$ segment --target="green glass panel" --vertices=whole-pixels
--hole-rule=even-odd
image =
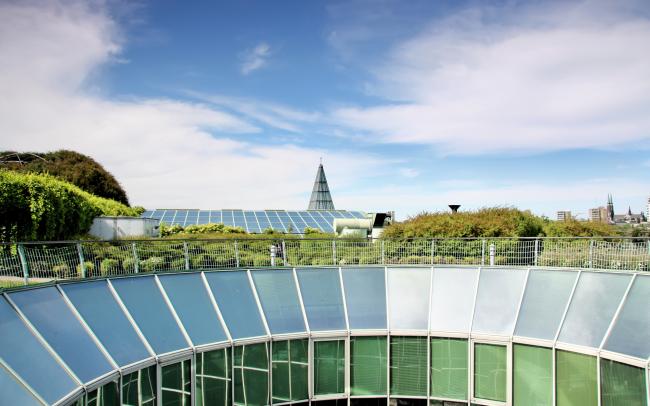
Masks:
[[[230,366],[228,360],[229,349],[222,349],[196,354],[196,378],[197,382],[196,391],[196,406],[202,406],[212,405],[221,406],[228,406],[230,393],[229,386]]]
[[[515,344],[513,350],[513,401],[515,406],[551,406],[553,401],[552,396],[552,350],[548,348],[536,347],[532,346]]]
[[[474,396],[477,398],[498,401],[506,401],[507,371],[507,353],[506,346],[486,344],[475,344],[474,349]]]
[[[126,375],[122,379],[122,405],[127,406],[154,406],[156,402],[156,366],[154,365]],[[140,397],[141,402],[138,401]]]
[[[299,340],[293,340],[289,342],[289,346],[291,386],[291,400],[296,401],[309,399],[308,388],[308,376],[309,372],[308,365],[308,348],[309,342],[306,338]]]
[[[387,337],[352,337],[350,342],[351,360],[351,374],[350,379],[351,391],[351,395],[365,396],[370,395],[386,395],[387,389]]]
[[[272,361],[272,393],[273,403],[282,403],[291,400],[290,384],[289,361],[276,362],[278,361]]]
[[[427,370],[428,345],[426,337],[391,337],[390,346],[390,395],[417,396],[427,396],[427,381],[428,377]]]
[[[468,341],[463,339],[443,338],[431,338],[431,396],[450,399],[467,399],[468,393]]]
[[[314,342],[314,391],[315,395],[320,395],[344,393],[345,355],[345,344],[344,340],[335,340],[331,341],[318,341]]]
[[[161,368],[162,380],[162,391],[161,398],[163,406],[190,406],[191,400],[191,364],[189,359],[181,362],[165,366]]]
[[[87,394],[87,399],[86,406],[120,406],[119,385],[117,382],[111,382]]]
[[[272,343],[272,361],[289,361],[289,346],[288,341],[277,341]]]
[[[645,379],[645,374],[644,369],[601,358],[601,406],[647,406],[647,397]]]
[[[269,364],[268,343],[261,343],[235,347],[234,352],[234,379],[233,383],[234,387],[234,403],[239,405],[256,406],[263,406],[269,404]]]
[[[556,353],[556,364],[557,406],[597,406],[597,362],[595,357],[576,353],[558,350]]]

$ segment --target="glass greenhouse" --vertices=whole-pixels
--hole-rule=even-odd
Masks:
[[[395,266],[318,268],[240,269],[151,274],[66,282],[4,291],[0,300],[0,405],[257,406],[299,404],[330,406],[452,406],[460,405],[583,406],[648,406],[650,339],[650,276],[642,273],[532,268]]]

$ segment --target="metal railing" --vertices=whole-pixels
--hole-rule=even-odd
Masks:
[[[547,238],[417,239],[404,241],[386,240],[312,239],[266,239],[87,241],[0,243],[0,287],[5,287],[65,279],[121,275],[161,271],[250,267],[311,266],[336,265],[404,265],[408,264],[431,265],[448,264],[514,266],[535,266],[650,271],[650,238]]]

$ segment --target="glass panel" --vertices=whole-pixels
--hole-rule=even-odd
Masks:
[[[200,273],[190,273],[192,274],[161,275],[160,280],[175,310],[194,345],[199,345],[223,341],[227,339],[207,292]]]
[[[577,272],[566,272],[555,270],[531,270],[529,275],[516,326],[515,335],[551,340],[555,338],[560,323],[570,297],[571,292],[578,274]]]
[[[599,347],[605,333],[620,303],[631,277],[630,275],[587,272],[582,272],[559,336],[559,341],[593,347]]]
[[[242,346],[238,346],[234,348],[234,405],[264,406],[269,404],[268,381],[269,383],[268,354],[268,343],[255,344]]]
[[[390,321],[390,330],[405,329],[426,330],[428,327],[428,315],[431,278],[431,270],[427,268],[390,268],[388,271],[388,282]]]
[[[272,334],[294,333],[306,331],[304,320],[293,276],[293,272],[289,270],[266,270],[251,272],[266,319],[270,330]]]
[[[87,394],[87,401],[86,406],[120,406],[119,382],[115,381],[116,382],[110,382],[91,392]]]
[[[189,347],[169,309],[153,277],[148,275],[128,278],[110,280],[113,286],[147,340],[157,354],[161,354]]]
[[[318,341],[314,342],[314,395],[340,394],[345,392],[345,340],[333,340],[331,341]]]
[[[467,399],[468,395],[468,343],[466,339],[443,338],[431,338],[431,396],[450,399]]]
[[[474,396],[482,399],[506,402],[507,365],[507,356],[506,347],[501,345],[481,344],[474,344]]]
[[[427,396],[427,383],[428,375],[427,373],[428,341],[426,337],[391,337],[390,346],[390,395],[417,396]]]
[[[96,282],[79,283],[60,285],[63,290],[83,318],[117,363],[122,367],[150,357],[149,353],[124,313],[115,300],[109,289],[106,281],[94,281]]]
[[[18,315],[4,298],[0,298],[0,352],[0,356],[9,366],[15,372],[43,398],[49,403],[53,403],[74,390],[77,386],[72,379],[50,354],[31,333]],[[33,367],[38,364],[38,368]]]
[[[181,362],[161,367],[162,378],[161,393],[162,406],[191,406],[191,367],[190,360],[186,360]]]
[[[230,376],[231,366],[229,358],[230,348],[211,351],[197,354],[196,358],[197,362],[196,369],[196,406],[205,406],[209,405],[220,406],[230,406]]]
[[[272,391],[273,403],[284,403],[292,401],[306,400],[309,398],[308,391],[308,339],[299,339],[301,340],[282,341],[272,342]]]
[[[525,345],[514,344],[513,349],[513,393],[515,406],[551,406],[553,401],[552,394],[552,350],[548,348],[537,347]]]
[[[351,395],[359,395],[363,396],[374,395],[387,395],[387,338],[385,337],[351,337],[350,342],[351,359],[350,366],[350,377]]]
[[[615,324],[604,348],[607,350],[646,359],[650,358],[650,317],[648,317],[648,309],[650,309],[650,276],[645,276],[637,275]]]
[[[475,314],[471,331],[507,335],[511,335],[514,329],[515,320],[525,282],[526,271],[519,269],[483,269],[480,273],[479,286],[476,301]]]
[[[157,386],[156,379],[156,366],[154,365],[123,376],[122,383],[122,402],[123,406],[156,406],[156,390]]]
[[[21,384],[2,367],[0,365],[0,404],[5,405],[23,405],[28,406],[32,405],[39,406],[42,404],[32,396],[22,384]]]
[[[297,270],[297,274],[303,301],[308,320],[309,326],[311,331],[335,330],[346,330],[345,317],[339,275],[337,269],[304,269],[302,270]]]
[[[596,357],[566,351],[556,350],[556,366],[557,406],[572,406],[576,405],[587,406],[597,406],[597,382]]]
[[[602,406],[646,406],[647,395],[646,392],[645,373],[643,369],[609,360],[601,358],[600,364],[601,370],[601,402]]]
[[[478,269],[450,268],[438,268],[433,270],[433,288],[431,300],[431,331],[444,331],[469,332],[471,324],[474,302],[475,288],[478,277]]]
[[[266,335],[264,327],[260,316],[258,307],[252,292],[246,271],[229,271],[227,272],[206,272],[205,275],[227,326],[233,339],[262,336]]]
[[[342,274],[350,328],[353,329],[387,329],[385,286],[385,279],[384,268],[358,268],[352,269],[342,269]]]
[[[54,287],[28,290],[9,294],[12,299],[48,343],[83,382],[88,382],[109,372],[113,369],[105,357],[79,322],[66,303],[58,290]]]

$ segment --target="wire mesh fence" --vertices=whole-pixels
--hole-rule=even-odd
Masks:
[[[314,239],[194,240],[79,241],[67,242],[0,244],[0,288],[63,279],[125,275],[150,272],[245,267],[378,265],[439,265],[532,266],[630,270],[637,271],[650,271],[650,239],[604,238],[511,238],[459,239],[417,239],[405,241],[383,240]]]

